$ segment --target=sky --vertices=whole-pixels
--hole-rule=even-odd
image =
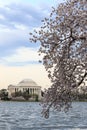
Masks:
[[[39,43],[35,44],[34,43],[30,43],[29,38],[29,32],[33,32],[34,29],[36,29],[40,28],[41,24],[42,24],[41,21],[45,17],[49,17],[49,15],[52,9],[52,6],[57,6],[62,0],[0,0],[0,76],[0,89],[5,88],[7,88],[9,84],[18,84],[21,80],[26,79],[30,79],[34,80],[37,84],[42,86],[42,88],[46,88],[50,87],[50,81],[47,76],[47,73],[43,65],[38,62],[41,58],[38,54],[37,52],[40,46],[40,44]]]

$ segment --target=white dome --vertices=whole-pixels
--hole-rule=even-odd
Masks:
[[[24,86],[37,86],[36,82],[32,81],[34,80],[29,79],[25,79],[20,82],[19,83],[17,86],[21,86],[19,87]]]

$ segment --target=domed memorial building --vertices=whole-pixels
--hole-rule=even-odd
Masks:
[[[29,94],[34,95],[34,94],[38,95],[38,98],[40,101],[41,97],[41,86],[39,86],[36,84],[37,83],[30,79],[25,79],[23,80],[16,85],[9,85],[8,87],[8,91],[9,97],[12,97],[12,94],[17,92],[21,92],[19,91],[23,92],[27,92]]]

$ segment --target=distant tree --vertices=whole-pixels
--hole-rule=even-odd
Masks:
[[[39,101],[38,96],[39,95],[35,94],[35,101],[38,102]]]
[[[26,91],[22,93],[22,97],[23,96],[25,100],[30,100],[28,99],[32,96]]]
[[[8,93],[6,89],[1,89],[0,92],[0,96],[1,100],[8,100]]]
[[[40,29],[39,31],[35,29],[33,33],[34,34],[30,33],[31,37],[30,40],[35,43],[39,41],[41,44],[41,46],[39,50],[39,53],[43,55],[43,64],[48,72],[48,76],[51,80],[52,84],[51,87],[46,90],[44,95],[43,106],[43,112],[42,110],[43,115],[47,118],[49,117],[49,111],[52,106],[54,109],[59,111],[64,110],[65,112],[71,107],[71,103],[73,99],[72,91],[73,92],[74,90],[74,93],[78,93],[78,88],[83,82],[85,87],[85,82],[84,82],[87,76],[87,0],[68,0],[67,2],[59,4],[58,8],[53,8],[49,18],[44,18],[46,19],[42,20],[43,24]]]
[[[20,91],[12,93],[12,97],[17,97],[22,96],[22,92]]]

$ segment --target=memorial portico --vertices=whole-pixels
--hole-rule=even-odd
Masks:
[[[28,94],[37,94],[40,100],[41,98],[41,86],[39,86],[36,84],[37,83],[30,79],[25,79],[23,80],[16,85],[9,85],[8,88],[8,92],[10,97],[13,93],[21,91],[22,92],[28,92]]]

